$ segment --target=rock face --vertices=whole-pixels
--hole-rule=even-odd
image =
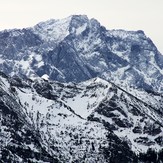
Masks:
[[[150,39],[146,37],[143,31],[108,30],[104,27],[95,19],[88,19],[87,16],[79,15],[75,15],[61,20],[51,20],[42,22],[31,28],[23,29],[4,30],[0,32],[0,75],[0,160],[2,163],[11,162],[47,162],[51,163],[64,162],[113,163],[150,162],[148,161],[163,163],[163,99],[162,95],[163,89],[163,58],[155,46]]]
[[[17,29],[1,31],[0,34],[0,70],[6,73],[6,74],[24,76],[24,75],[33,79],[39,76],[48,75],[50,79],[65,82],[80,82],[97,76],[110,81],[114,82],[118,85],[125,86],[133,86],[137,88],[141,88],[158,92],[162,92],[163,82],[162,84],[163,72],[163,57],[149,38],[145,35],[143,31],[106,30],[96,19],[88,19],[87,16],[79,15],[75,15],[61,20],[51,20],[44,22],[38,24],[32,28],[30,28],[19,30]]]
[[[149,148],[151,148],[158,151],[162,149],[163,121],[162,114],[156,109],[147,104],[113,84],[99,78],[95,78],[78,84],[70,83],[63,83],[48,81],[40,78],[34,81],[28,79],[23,80],[15,76],[10,78],[1,73],[0,78],[0,113],[1,117],[0,122],[1,127],[0,134],[1,145],[0,158],[3,162],[13,161],[18,162],[77,162],[81,161],[88,162],[138,162],[139,158],[137,154],[142,153],[146,153]],[[158,157],[160,162],[162,159]]]

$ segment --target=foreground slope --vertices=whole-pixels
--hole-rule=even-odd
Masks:
[[[152,107],[113,84],[99,78],[95,78],[78,84],[70,83],[63,83],[48,81],[42,79],[38,79],[34,81],[28,80],[22,80],[17,77],[9,78],[2,73],[0,76],[0,97],[1,129],[0,133],[1,145],[0,157],[3,162],[10,160],[14,160],[18,162],[40,162],[78,162],[82,161],[87,162],[137,162],[139,158],[137,155],[142,152],[146,152],[150,148],[157,151],[161,150],[163,146],[162,141],[163,137],[162,114],[156,109]],[[157,158],[161,163],[161,157],[159,156]]]

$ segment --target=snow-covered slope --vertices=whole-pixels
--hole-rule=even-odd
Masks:
[[[45,22],[38,23],[35,27],[21,30],[16,29],[1,31],[0,34],[0,70],[8,74],[12,75],[16,74],[23,77],[24,75],[33,79],[46,74],[48,75],[50,79],[65,82],[80,82],[98,76],[102,78],[113,82],[124,87],[128,86],[138,88],[142,88],[146,90],[152,90],[158,92],[162,92],[163,66],[162,68],[163,58],[151,40],[141,31],[107,30],[95,19],[89,19],[84,15],[74,15],[67,18],[59,20],[52,19]]]
[[[113,84],[99,78],[95,78],[78,84],[70,83],[62,83],[45,80],[40,78],[34,81],[28,80],[22,80],[17,77],[9,78],[3,74],[0,75],[0,100],[1,126],[0,137],[2,140],[2,148],[0,153],[1,160],[6,161],[12,158],[19,162],[31,161],[36,162],[77,162],[81,161],[90,162],[109,162],[117,160],[123,162],[136,162],[138,158],[136,154],[147,151],[150,147],[158,152],[163,147],[162,142],[163,127],[162,125],[163,115],[140,100],[119,88]],[[26,151],[31,154],[26,156]],[[20,150],[24,151],[21,154]],[[7,152],[4,156],[5,150]]]

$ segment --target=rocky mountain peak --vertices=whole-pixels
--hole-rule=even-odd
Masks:
[[[51,19],[47,21],[43,22],[40,23],[35,26],[33,30],[36,34],[40,35],[41,38],[46,40],[51,41],[59,42],[63,40],[64,38],[70,34],[73,34],[78,35],[85,31],[88,28],[93,31],[97,30],[97,28],[100,28],[100,23],[95,19],[87,19],[89,18],[85,15],[74,15],[67,17],[67,18],[55,20],[56,19]]]
[[[113,82],[124,87],[131,86],[148,90],[161,91],[163,90],[163,85],[162,81],[163,75],[163,70],[162,65],[163,58],[151,40],[145,35],[143,31],[107,30],[95,19],[88,19],[88,17],[84,15],[75,15],[59,20],[52,19],[45,22],[42,22],[31,28],[20,30],[0,31],[0,40],[1,70],[6,73],[12,75],[16,74],[19,75],[25,75],[31,78],[41,77],[45,74],[49,76],[49,79],[67,82],[80,82],[97,76]]]

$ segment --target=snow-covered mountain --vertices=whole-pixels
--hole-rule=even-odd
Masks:
[[[151,148],[159,153],[157,158],[161,163],[161,150],[163,146],[163,115],[158,110],[123,90],[111,83],[99,78],[95,78],[78,84],[70,83],[62,83],[49,81],[42,79],[36,79],[34,82],[28,79],[22,80],[15,75],[12,79],[1,73],[0,78],[0,123],[1,127],[0,134],[1,145],[0,156],[0,160],[3,162],[13,161],[18,162],[77,162],[81,161],[88,162],[137,162],[144,159],[140,154],[145,153]]]
[[[0,32],[0,143],[0,161],[4,163],[9,162],[58,162],[115,163],[147,162],[147,161],[163,163],[163,99],[162,95],[163,91],[163,57],[159,52],[151,40],[141,31],[108,30],[104,27],[95,19],[89,19],[84,15],[74,15],[67,18],[60,20],[53,19],[40,23],[33,27],[24,29],[5,30]]]
[[[31,28],[19,30],[20,29],[6,30],[0,32],[0,70],[8,74],[12,75],[16,74],[20,76],[26,76],[32,78],[36,78],[45,74],[48,75],[50,79],[65,82],[80,82],[97,76],[110,81],[114,82],[118,85],[125,87],[127,86],[132,87],[141,88],[158,92],[162,92],[163,85],[162,81],[163,77],[163,57],[159,52],[151,40],[141,31],[108,30],[104,27],[95,19],[88,19],[87,16],[81,15],[74,15],[64,19],[58,20],[51,19],[45,22],[42,22]]]

